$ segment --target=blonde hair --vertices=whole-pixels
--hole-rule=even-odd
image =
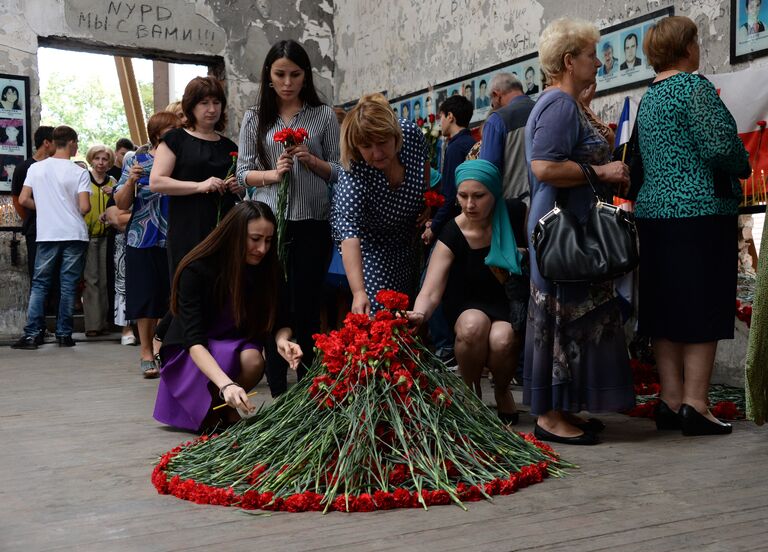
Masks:
[[[180,120],[184,116],[181,101],[176,101],[171,103],[166,107],[164,111],[172,113],[176,115]]]
[[[384,96],[379,93],[363,95],[358,102],[347,114],[341,126],[340,148],[341,152],[341,162],[348,171],[351,163],[361,161],[362,157],[357,146],[367,146],[372,143],[384,141],[394,137],[396,151],[400,151],[403,141],[402,131],[396,115]]]
[[[659,21],[650,27],[646,33],[643,43],[643,50],[649,63],[654,69],[656,73],[670,69],[680,61],[688,56],[688,47],[698,38],[698,30],[696,25],[690,18],[682,16],[670,16]]]
[[[539,57],[541,68],[549,82],[553,79],[557,79],[565,70],[564,55],[569,54],[575,56],[580,54],[582,50],[600,41],[600,33],[595,25],[583,19],[561,18],[556,20],[546,27],[539,38]]]
[[[94,145],[87,150],[86,156],[86,160],[89,165],[92,165],[92,162],[95,156],[100,153],[106,153],[108,157],[108,164],[110,168],[113,165],[115,160],[115,155],[113,150],[107,146],[103,145]]]

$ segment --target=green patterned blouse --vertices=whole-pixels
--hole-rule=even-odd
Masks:
[[[737,176],[746,177],[749,173],[748,154],[738,136],[734,119],[719,97],[713,85],[703,77],[687,73],[680,73],[650,85],[640,104],[637,117],[639,142],[644,168],[644,182],[638,195],[635,211],[637,218],[682,218],[713,215],[732,215],[737,213],[742,194]]]

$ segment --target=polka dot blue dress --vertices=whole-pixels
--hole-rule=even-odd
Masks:
[[[340,247],[342,241],[352,238],[360,238],[365,289],[374,312],[382,307],[375,302],[375,296],[381,289],[391,289],[405,293],[412,297],[415,291],[417,263],[420,244],[416,220],[424,208],[424,193],[427,189],[424,171],[427,155],[426,142],[422,132],[414,123],[401,119],[399,123],[403,133],[403,144],[398,156],[405,169],[405,180],[398,188],[392,190],[383,172],[363,162],[353,163],[349,171],[341,171],[332,199],[331,222],[335,242]]]

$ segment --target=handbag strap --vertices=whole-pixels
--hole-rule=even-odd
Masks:
[[[593,167],[586,163],[577,163],[581,169],[587,182],[596,198],[600,201],[604,201],[596,189],[596,184],[599,180]],[[556,197],[556,205],[562,209],[567,207],[568,199],[568,188],[559,188]]]

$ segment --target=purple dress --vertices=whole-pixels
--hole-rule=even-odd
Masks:
[[[163,348],[162,354],[163,362],[153,417],[161,423],[193,431],[199,431],[203,422],[211,407],[213,386],[210,381],[192,360],[188,350],[179,345],[170,345]],[[206,347],[223,371],[234,381],[240,374],[241,370],[239,354],[243,351],[250,349],[264,350],[262,344],[239,337],[232,314],[228,307],[221,314],[207,333],[208,343]]]

